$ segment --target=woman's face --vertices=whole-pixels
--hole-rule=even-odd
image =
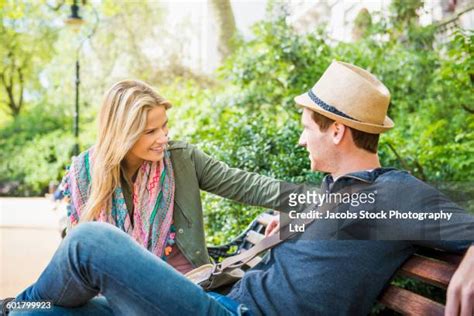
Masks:
[[[168,141],[168,126],[167,128],[168,119],[166,114],[166,110],[164,106],[157,106],[148,111],[147,118],[147,123],[145,129],[140,137],[127,154],[125,158],[128,162],[132,162],[132,164],[140,164],[144,160],[157,162],[162,160],[164,156],[164,151]]]

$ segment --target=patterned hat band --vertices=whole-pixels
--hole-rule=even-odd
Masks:
[[[314,102],[319,106],[325,110],[332,113],[340,116],[346,118],[356,121],[360,122],[360,121],[340,111],[333,106],[330,105],[326,103],[319,98],[314,94],[312,90],[308,90],[308,95],[311,99]]]

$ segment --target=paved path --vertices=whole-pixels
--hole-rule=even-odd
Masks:
[[[59,232],[59,223],[65,212],[63,207],[54,212],[54,203],[45,198],[0,198],[0,298],[12,297],[32,283],[34,283],[56,250],[61,240]]]

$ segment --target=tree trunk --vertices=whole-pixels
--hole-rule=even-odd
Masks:
[[[14,54],[11,51],[8,55],[10,62],[10,69],[0,73],[0,86],[3,86],[5,92],[7,96],[7,100],[6,102],[12,116],[15,117],[19,115],[23,102],[24,78],[22,69],[16,66],[16,59]],[[15,72],[18,76],[18,82],[15,82]],[[18,91],[18,96],[16,99],[15,94]],[[7,78],[7,72],[9,72],[9,78]],[[18,99],[18,101],[15,100]]]
[[[221,62],[232,53],[235,47],[234,42],[234,37],[236,33],[236,24],[231,5],[230,0],[210,0],[210,4],[217,23],[218,41],[218,49],[220,60]]]

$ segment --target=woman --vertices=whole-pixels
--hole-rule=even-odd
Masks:
[[[139,244],[166,261],[181,273],[185,273],[196,267],[209,262],[205,242],[200,194],[200,189],[241,202],[275,209],[279,188],[279,182],[270,178],[228,167],[224,164],[213,159],[189,144],[169,141],[166,110],[171,107],[171,103],[159,95],[147,84],[133,79],[116,83],[106,94],[99,113],[97,142],[93,147],[79,155],[74,161],[63,182],[65,193],[71,198],[68,211],[71,227],[80,222],[96,220],[113,224],[133,237]]]
[[[80,265],[81,256],[99,257],[108,261],[95,266],[94,270],[105,269],[121,260],[135,260],[120,254],[121,249],[133,249],[129,239],[118,236],[111,225],[80,225],[84,222],[95,221],[113,224],[150,252],[135,250],[136,256],[142,256],[137,262],[149,262],[146,268],[171,269],[155,257],[163,259],[182,274],[210,261],[205,242],[200,190],[204,190],[239,202],[276,209],[281,182],[270,178],[232,168],[221,162],[215,160],[187,143],[169,141],[166,110],[171,107],[171,103],[159,95],[147,84],[132,79],[116,83],[106,94],[99,113],[97,141],[95,145],[75,158],[63,182],[64,193],[71,198],[68,213],[71,228],[79,224],[90,237],[72,253],[68,250],[77,240],[73,233],[80,230],[72,229],[66,243],[59,247],[50,263],[43,272],[37,282],[26,289],[15,298],[19,301],[51,300],[53,304],[69,308],[55,307],[55,314],[93,314],[104,315],[113,313],[126,314],[132,313],[155,314],[151,306],[144,305],[141,311],[123,311],[123,304],[105,299],[109,295],[115,298],[123,295],[122,302],[137,294],[129,293],[126,285],[118,284],[112,286],[114,294],[101,292],[105,297],[91,299],[100,292],[100,288],[82,287],[73,275],[77,272],[69,259]],[[208,295],[183,277],[180,287],[191,287],[196,294],[198,304],[202,310],[214,310],[216,314],[241,313],[242,306],[224,296]],[[118,264],[118,268],[105,274],[113,280],[112,274],[126,274],[126,265]],[[174,306],[170,297],[166,314],[172,313],[177,308],[182,311],[183,306]],[[153,288],[159,284],[146,285],[148,275],[134,281]],[[106,238],[107,231],[121,240],[118,244]],[[105,257],[97,254],[110,251]],[[192,312],[197,307],[190,307]]]

